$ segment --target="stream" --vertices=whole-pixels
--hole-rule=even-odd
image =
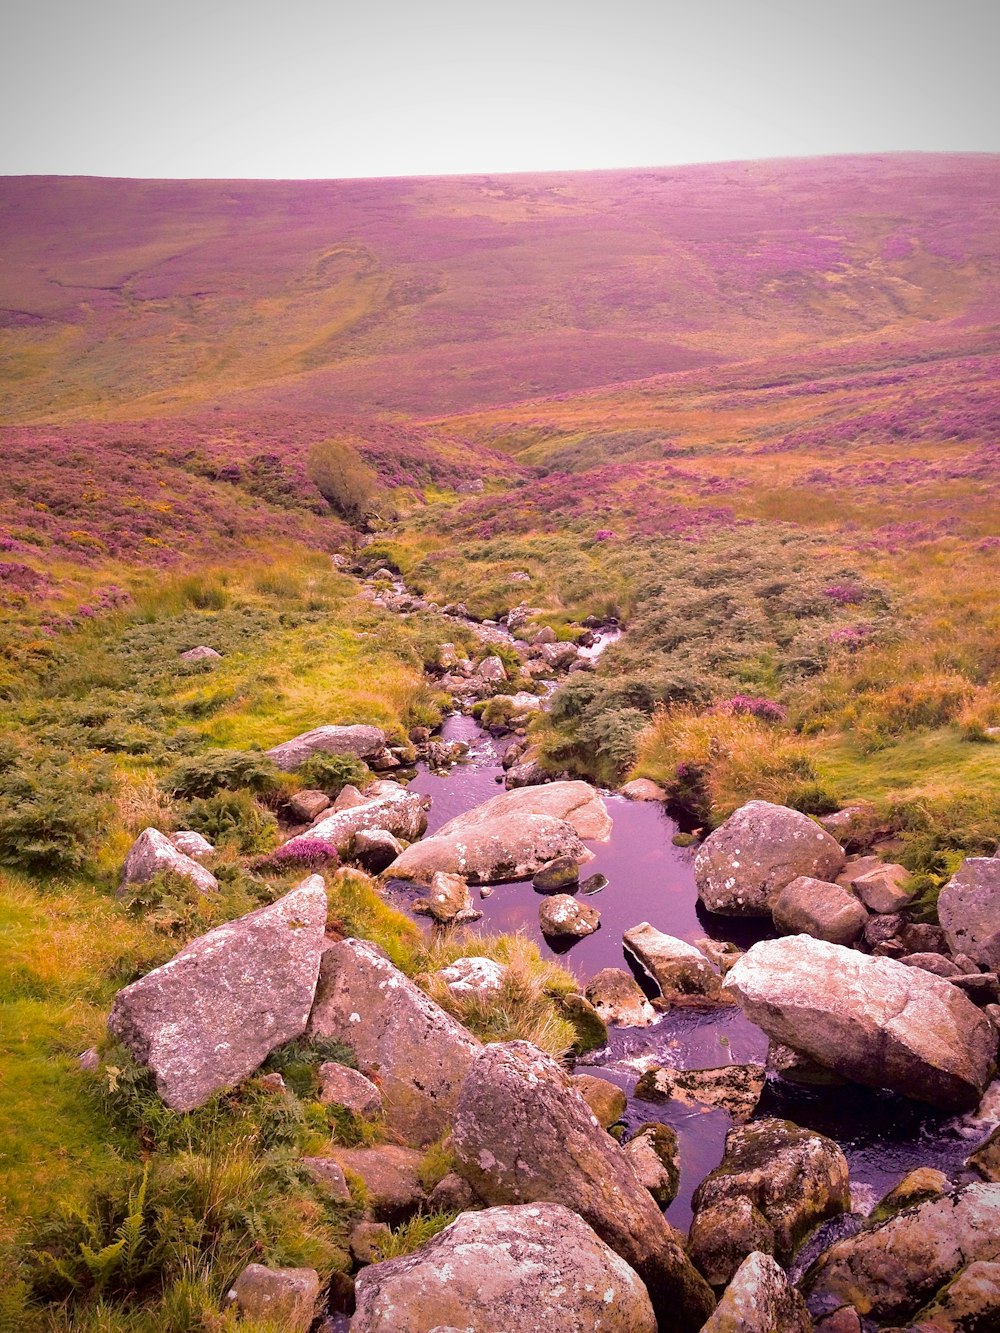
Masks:
[[[595,856],[582,869],[583,879],[598,871],[608,879],[607,887],[588,900],[602,913],[597,932],[554,949],[539,928],[538,908],[541,896],[528,881],[500,884],[474,902],[483,919],[471,927],[468,953],[475,953],[475,933],[524,933],[537,943],[542,955],[560,963],[579,980],[581,989],[603,967],[630,970],[652,999],[659,991],[622,947],[623,932],[642,921],[690,943],[706,937],[732,942],[742,949],[775,934],[770,922],[717,916],[700,906],[694,878],[695,848],[677,847],[671,840],[679,828],[658,802],[631,801],[604,789],[601,793],[614,823],[608,842],[587,844]],[[623,1120],[629,1137],[643,1122],[657,1121],[674,1127],[679,1139],[681,1179],[677,1197],[664,1212],[673,1224],[686,1232],[692,1217],[691,1198],[699,1182],[721,1162],[731,1119],[725,1111],[671,1102],[646,1102],[633,1096],[640,1075],[651,1066],[694,1069],[767,1060],[768,1038],[734,1006],[696,1007],[676,1006],[645,1029],[610,1027],[608,1045],[579,1059],[576,1067],[610,1080],[625,1092],[629,1103]],[[964,1161],[997,1122],[952,1116],[898,1095],[853,1084],[828,1087],[803,1086],[770,1074],[753,1119],[779,1116],[837,1141],[850,1165],[853,1209],[866,1215],[884,1194],[916,1167],[933,1167],[955,1180],[964,1174]],[[491,736],[473,717],[457,712],[446,717],[439,738],[468,744],[466,756],[444,774],[420,764],[409,789],[431,798],[427,834],[504,790],[502,758],[512,738]],[[515,642],[505,625],[477,623],[459,615],[448,617],[469,626],[485,642]],[[617,626],[600,629],[582,655],[594,660],[621,635]],[[395,901],[405,910],[411,897],[388,886]],[[394,580],[391,596],[407,596],[405,584]],[[427,918],[414,917],[427,930]],[[549,694],[558,682],[545,683]]]
[[[742,948],[773,933],[768,923],[742,921],[706,913],[698,902],[693,873],[694,849],[675,847],[671,840],[678,827],[657,802],[631,802],[613,792],[601,792],[614,823],[609,842],[588,844],[596,856],[584,867],[583,876],[601,871],[610,883],[590,901],[602,912],[599,931],[557,952],[538,928],[539,897],[529,881],[497,885],[489,896],[475,901],[484,918],[469,931],[523,932],[537,943],[543,955],[566,967],[584,985],[601,967],[631,968],[622,944],[623,931],[644,920],[671,935],[693,942],[705,936],[734,942]],[[703,1069],[728,1063],[764,1062],[769,1039],[735,1007],[677,1007],[645,1029],[611,1028],[607,1046],[578,1060],[577,1068],[605,1077],[623,1089],[630,1100],[624,1122],[630,1133],[649,1120],[671,1125],[679,1134],[681,1166],[681,1189],[665,1215],[685,1231],[691,1220],[691,1197],[698,1183],[720,1162],[731,1118],[723,1111],[634,1099],[633,1092],[640,1075],[650,1064]],[[909,1171],[919,1166],[933,1166],[953,1178],[990,1127],[966,1117],[954,1118],[900,1096],[852,1085],[826,1088],[804,1087],[771,1075],[754,1118],[778,1116],[832,1137],[840,1144],[850,1164],[854,1207],[865,1213]],[[444,720],[442,739],[467,742],[470,752],[445,775],[421,768],[409,788],[431,797],[428,833],[503,790],[501,760],[508,739],[494,739],[471,717],[455,713]],[[651,996],[657,993],[639,972],[634,974]]]

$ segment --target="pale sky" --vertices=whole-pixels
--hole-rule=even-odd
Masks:
[[[995,0],[844,0],[822,5],[806,0],[449,0],[172,0],[6,0],[0,46],[0,174],[76,174],[163,177],[327,178],[645,166],[769,157],[907,150],[1000,151],[1000,4]]]

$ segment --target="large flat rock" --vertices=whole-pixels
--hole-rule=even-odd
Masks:
[[[359,724],[355,725],[324,725],[301,734],[266,751],[266,756],[282,771],[292,771],[301,765],[312,754],[318,752],[351,756],[364,760],[378,756],[385,747],[387,739],[385,732],[377,726]]]
[[[374,943],[348,938],[328,946],[323,956],[309,1030],[311,1036],[335,1038],[351,1047],[363,1072],[373,1078],[380,1087],[388,1125],[409,1143],[423,1146],[431,1142],[448,1128],[466,1074],[482,1048],[479,1042],[391,963]]]
[[[414,1253],[364,1268],[356,1280],[357,1309],[351,1324],[352,1333],[430,1333],[461,1329],[463,1333],[582,1333],[656,1333],[657,1324],[646,1289],[639,1277],[579,1216],[560,1204],[542,1203],[467,1212]]]
[[[449,835],[460,830],[481,826],[499,818],[515,815],[545,816],[569,823],[580,839],[605,841],[610,837],[612,821],[601,794],[588,783],[576,780],[554,782],[540,786],[520,788],[501,793],[482,804],[454,818],[438,830],[438,835]]]
[[[481,823],[463,826],[450,833],[442,831],[407,848],[385,871],[385,876],[428,884],[436,872],[462,875],[469,883],[498,883],[530,878],[546,863],[560,856],[569,856],[578,862],[590,860],[593,855],[584,845],[570,823],[544,815],[509,813]]]
[[[773,1038],[845,1077],[869,1086],[886,1088],[948,1110],[964,1111],[976,1106],[988,1082],[998,1039],[990,1020],[948,981],[920,968],[906,966],[892,959],[864,955],[851,949],[800,935],[757,943],[732,967],[723,988],[735,994],[747,1016]]]
[[[215,1093],[232,1086],[258,1068],[270,1051],[305,1032],[317,984],[326,923],[327,901],[322,877],[312,876],[278,901],[216,928],[188,945],[171,960],[117,993],[108,1022],[109,1030],[128,1047],[135,1059],[152,1070],[160,1096],[175,1110],[188,1111],[205,1103]]]

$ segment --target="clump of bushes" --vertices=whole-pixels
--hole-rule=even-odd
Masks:
[[[191,801],[183,807],[182,818],[185,825],[220,847],[228,846],[245,855],[267,852],[273,847],[279,831],[276,817],[264,808],[246,791],[221,790],[208,797]]]
[[[0,864],[45,875],[78,871],[88,865],[106,812],[106,799],[114,787],[111,767],[99,760],[87,761],[63,752],[21,751],[10,745],[0,757]]]
[[[180,763],[164,780],[164,789],[175,798],[207,798],[221,791],[247,790],[260,794],[273,793],[281,789],[283,777],[268,758],[256,752],[211,749]]]
[[[338,854],[334,848],[319,838],[302,837],[289,844],[278,847],[267,857],[256,862],[255,868],[258,872],[284,874],[318,870],[322,868],[334,868],[339,862]]]
[[[304,787],[323,791],[335,798],[346,785],[361,787],[369,781],[371,774],[364,762],[352,755],[341,755],[318,751],[311,754],[296,772]]]
[[[357,450],[347,442],[330,439],[313,445],[309,452],[306,467],[308,478],[334,511],[354,526],[362,528],[377,506],[379,489],[378,474],[364,462]]]

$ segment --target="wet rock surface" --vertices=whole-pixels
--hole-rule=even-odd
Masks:
[[[717,1308],[704,1326],[702,1333],[811,1333],[813,1325],[801,1296],[789,1283],[785,1273],[769,1255],[753,1251],[741,1264],[723,1295]]]

